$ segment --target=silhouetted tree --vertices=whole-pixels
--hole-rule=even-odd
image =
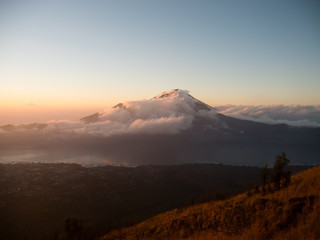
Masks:
[[[217,192],[215,195],[215,199],[218,200],[222,200],[226,199],[226,195],[222,192]]]
[[[282,179],[285,179],[285,184],[288,184],[290,181],[290,170],[285,170],[287,167],[290,161],[286,158],[286,154],[284,153],[283,153],[278,156],[277,156],[273,166],[273,172],[272,177],[274,185],[276,189],[280,189]]]
[[[269,179],[271,171],[268,167],[268,163],[267,165],[265,165],[263,169],[262,169],[260,173],[260,177],[262,182],[262,192],[265,193],[266,191],[265,187],[268,182],[269,184]]]
[[[254,191],[255,194],[260,193],[260,188],[258,184],[255,186],[255,193]]]
[[[82,221],[80,221],[76,218],[67,218],[65,222],[65,230],[67,235],[67,239],[69,240],[73,240],[75,239],[79,240],[80,239],[82,235],[83,227]]]
[[[282,174],[284,174],[283,177],[284,179],[283,186],[286,187],[290,184],[291,178],[291,172],[289,169]]]

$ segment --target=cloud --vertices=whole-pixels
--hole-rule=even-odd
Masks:
[[[63,120],[57,121],[50,121],[44,124],[35,124],[6,127],[5,134],[1,134],[0,141],[0,162],[27,161],[32,157],[32,161],[59,162],[74,162],[86,164],[99,164],[107,162],[117,164],[127,162],[133,164],[150,162],[167,163],[176,159],[178,153],[185,154],[185,145],[180,143],[185,141],[183,135],[176,134],[192,127],[194,120],[198,117],[203,116],[212,119],[216,119],[216,113],[211,108],[190,96],[187,91],[178,91],[171,91],[148,100],[131,101],[120,104],[113,108],[108,108],[100,112],[76,121]],[[32,156],[33,151],[40,154]],[[187,144],[191,142],[186,139]]]
[[[308,153],[313,162],[319,154],[317,146],[313,144],[317,137],[318,131],[307,131],[306,135],[293,135],[292,142],[299,142],[297,145],[290,143],[287,147],[287,139],[282,146],[274,146],[273,137],[270,146],[270,136],[274,133],[266,134],[267,138],[260,138],[260,132],[256,137],[254,131],[247,136],[245,131],[233,138],[233,128],[228,129],[227,123],[217,116],[216,111],[234,117],[268,123],[285,123],[297,126],[320,126],[320,107],[295,105],[287,106],[280,105],[272,106],[233,106],[229,105],[212,108],[191,97],[186,91],[174,91],[161,94],[154,98],[148,100],[130,101],[102,111],[77,121],[62,120],[58,121],[51,121],[44,124],[33,124],[22,126],[6,126],[4,130],[0,130],[0,162],[38,161],[43,162],[74,162],[84,164],[98,164],[109,163],[118,164],[127,163],[133,166],[144,164],[164,164],[200,161],[213,161],[217,159],[223,159],[224,163],[233,163],[231,159],[247,159],[248,152],[252,151],[251,159],[256,159],[256,152],[267,151],[272,157],[276,152],[283,151],[283,145],[286,151],[298,151],[296,146],[303,143],[303,148],[310,145],[310,150],[301,149],[303,158]],[[182,132],[188,129],[202,129],[194,135]],[[198,121],[198,117],[205,117],[205,121]],[[250,144],[257,139],[261,144]],[[246,163],[251,165],[251,160]]]
[[[204,104],[190,96],[187,91],[179,90],[174,90],[166,93],[165,97],[161,94],[156,97],[149,100],[131,101],[119,104],[115,107],[106,109],[99,113],[95,114],[93,118],[88,117],[89,121],[86,123],[87,120],[73,121],[50,121],[44,131],[55,133],[70,133],[79,135],[83,134],[87,134],[104,136],[108,136],[120,134],[134,134],[138,133],[149,134],[175,134],[186,129],[190,128],[195,117],[199,116],[211,118],[215,118],[216,114],[214,110],[204,110],[199,108],[199,104]]]
[[[276,124],[283,123],[294,126],[320,127],[320,106],[312,106],[290,105],[271,105],[263,106],[265,105],[255,106],[247,106],[224,105],[220,106],[215,106],[216,111],[220,113],[228,116],[235,117],[240,119],[249,120],[271,124]]]

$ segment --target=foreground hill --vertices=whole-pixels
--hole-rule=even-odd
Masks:
[[[228,240],[237,239],[306,239],[310,240],[320,239],[320,167],[314,167],[298,174],[292,177],[292,180],[289,186],[278,191],[270,192],[266,194],[249,192],[235,196],[231,199],[200,204],[181,209],[177,209],[158,215],[132,227],[126,228],[111,232],[100,240],[119,239],[210,239]]]

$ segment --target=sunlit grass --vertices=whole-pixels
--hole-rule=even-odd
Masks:
[[[222,201],[209,202],[171,211],[158,215],[132,227],[113,231],[101,239],[180,239],[196,240],[209,239],[230,240],[241,239],[272,239],[276,240],[285,239],[320,239],[320,203],[319,199],[320,189],[320,167],[315,167],[293,176],[289,186],[278,191],[274,191],[271,185],[271,192],[263,194],[254,190],[236,196],[230,199]]]

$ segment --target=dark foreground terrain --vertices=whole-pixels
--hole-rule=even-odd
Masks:
[[[208,164],[193,164],[170,166],[142,166],[133,168],[109,166],[87,168],[74,164],[66,164],[30,163],[28,164],[0,164],[0,239],[42,239],[67,239],[66,230],[66,223],[68,218],[78,221],[81,231],[81,239],[92,239],[102,235],[113,229],[134,224],[162,212],[197,202],[219,199],[238,193],[253,186],[259,182],[259,168],[255,167],[228,166]],[[303,167],[294,167],[294,172],[305,168]]]
[[[166,212],[149,219],[131,227],[114,230],[100,239],[103,240],[133,240],[137,239],[144,240],[158,239],[187,240],[280,240],[288,239],[303,240],[320,240],[320,167],[315,167],[304,171],[292,177],[290,185],[284,185],[279,189],[271,184],[267,191],[262,191],[262,186],[231,198],[225,200],[209,202],[195,205]]]

